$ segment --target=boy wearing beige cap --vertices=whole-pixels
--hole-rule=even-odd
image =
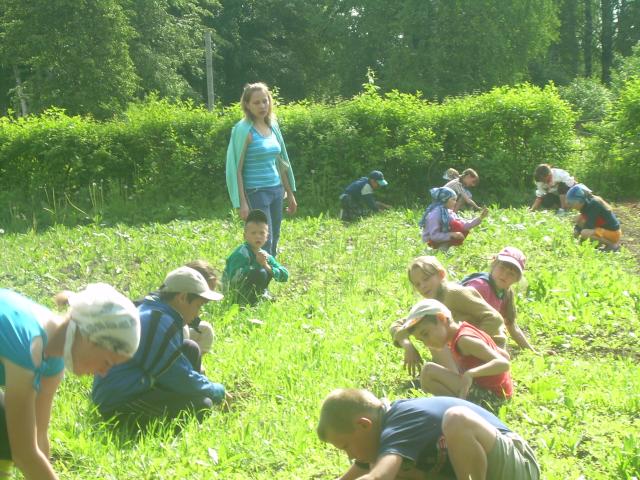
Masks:
[[[115,418],[144,425],[153,418],[165,417],[172,418],[184,411],[194,412],[198,419],[216,403],[222,403],[226,397],[225,389],[221,384],[212,382],[202,374],[184,354],[183,326],[193,321],[197,316],[202,306],[208,302],[221,300],[224,296],[210,289],[204,277],[197,271],[188,267],[179,267],[167,275],[158,294],[148,296],[138,308],[141,322],[141,333],[140,348],[131,360],[110,370],[106,376],[95,376],[92,394],[92,398],[104,418]]]
[[[503,349],[506,344],[506,336],[504,330],[504,322],[500,313],[487,303],[475,289],[462,286],[455,282],[447,281],[447,273],[444,267],[435,256],[421,256],[416,258],[410,263],[407,271],[409,280],[419,294],[424,298],[435,299],[444,304],[452,313],[454,319],[470,323],[490,335],[496,344]],[[410,375],[414,376],[419,372],[423,362],[421,356],[408,338],[401,342],[394,341],[394,345],[403,348],[405,352],[404,362]],[[454,368],[454,364],[448,349],[437,350],[430,348],[433,361],[450,368]],[[390,328],[391,337],[395,339],[396,332],[404,323],[406,319],[402,318],[393,322]]]
[[[424,299],[414,305],[401,328],[396,332],[395,341],[401,341],[411,335],[431,349],[438,350],[449,347],[457,368],[453,369],[431,362],[425,364],[420,375],[421,386],[424,391],[439,395],[466,398],[472,385],[490,391],[500,398],[510,398],[513,393],[512,379],[509,373],[510,365],[507,353],[498,347],[488,334],[469,323],[454,321],[448,308],[435,299]]]

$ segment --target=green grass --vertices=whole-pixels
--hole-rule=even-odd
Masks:
[[[423,252],[416,225],[419,212],[397,210],[346,227],[333,218],[299,218],[284,222],[279,260],[291,270],[291,282],[272,286],[279,301],[244,310],[224,304],[207,304],[204,317],[216,327],[215,351],[204,359],[209,378],[224,383],[237,400],[229,414],[216,411],[201,425],[187,418],[182,434],[173,437],[171,426],[160,426],[136,440],[120,436],[108,425],[101,424],[89,401],[90,379],[66,377],[56,398],[50,434],[56,469],[64,479],[149,479],[156,478],[285,479],[334,478],[348,466],[347,458],[317,441],[314,430],[321,400],[331,389],[344,386],[365,387],[392,400],[419,393],[403,389],[408,375],[401,369],[402,352],[392,346],[387,331],[390,322],[406,313],[417,297],[407,281],[405,269],[410,260]],[[556,355],[536,356],[527,352],[516,352],[512,367],[516,388],[515,398],[500,411],[500,416],[535,447],[546,479],[631,479],[640,470],[640,348],[638,344],[640,295],[636,264],[628,253],[604,254],[572,240],[568,220],[544,213],[528,214],[524,209],[494,210],[462,247],[440,257],[453,279],[461,279],[465,274],[486,269],[492,254],[508,244],[520,247],[528,256],[526,278],[518,287],[519,321],[535,345]],[[51,306],[51,295],[63,288],[77,289],[90,281],[107,281],[135,298],[158,286],[168,271],[194,258],[205,258],[222,272],[225,258],[241,240],[240,223],[228,219],[216,221],[175,222],[164,225],[66,228],[58,227],[39,234],[6,234],[0,237],[0,284],[22,292]]]

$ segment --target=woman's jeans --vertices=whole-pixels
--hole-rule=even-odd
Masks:
[[[282,185],[272,187],[247,189],[246,194],[250,209],[258,209],[263,211],[266,215],[268,221],[269,235],[266,243],[262,248],[275,257],[277,253],[277,248],[280,235],[280,230],[283,213],[283,205],[284,189]]]

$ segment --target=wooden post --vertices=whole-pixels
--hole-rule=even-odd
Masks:
[[[28,114],[27,108],[27,104],[25,99],[23,95],[21,82],[20,73],[18,67],[14,63],[13,70],[16,81],[17,88],[16,89],[17,95],[20,103],[21,113],[22,118]]]
[[[205,45],[206,67],[207,93],[207,106],[209,111],[213,111],[214,107],[214,93],[213,74],[212,51],[212,46],[211,31],[207,30],[205,33]]]

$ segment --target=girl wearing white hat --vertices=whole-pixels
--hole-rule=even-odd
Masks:
[[[9,478],[13,462],[27,479],[58,479],[49,460],[49,445],[47,433],[54,395],[62,378],[65,367],[77,374],[105,374],[112,366],[128,360],[137,351],[140,335],[139,315],[132,302],[107,284],[92,284],[79,293],[65,292],[58,295],[55,301],[60,305],[67,304],[71,307],[65,316],[56,315],[48,309],[13,291],[0,288],[0,386],[4,386],[4,394],[0,393],[0,478]]]

